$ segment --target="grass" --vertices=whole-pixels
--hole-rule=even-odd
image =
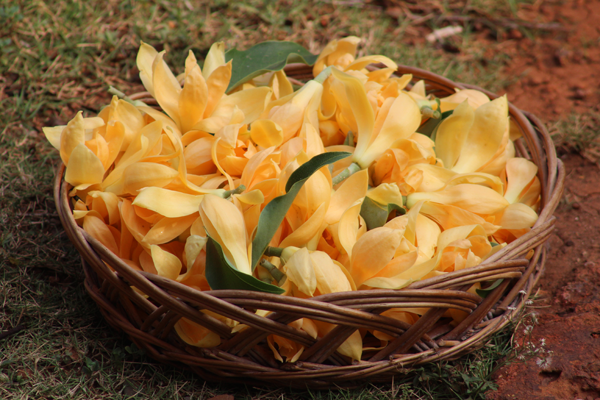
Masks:
[[[0,334],[14,328],[19,331],[0,340],[0,398],[13,399],[197,399],[230,392],[238,398],[375,399],[408,398],[482,398],[487,390],[494,388],[492,373],[512,351],[509,330],[497,335],[481,350],[459,361],[439,363],[419,368],[391,386],[373,386],[356,391],[306,392],[233,387],[203,381],[187,372],[155,364],[122,334],[109,327],[83,288],[83,278],[77,254],[61,228],[52,197],[52,181],[60,159],[41,132],[41,127],[65,124],[80,109],[91,116],[111,99],[106,90],[109,84],[129,93],[141,88],[134,61],[140,39],[168,52],[167,61],[180,73],[188,49],[202,59],[214,41],[223,40],[228,47],[245,48],[266,38],[296,41],[316,53],[331,39],[354,35],[365,38],[360,54],[384,54],[399,62],[424,68],[456,80],[478,84],[495,91],[511,81],[501,72],[507,57],[500,52],[487,56],[484,46],[496,46],[496,42],[481,43],[468,22],[464,34],[450,39],[459,53],[451,54],[422,40],[429,27],[405,16],[391,17],[376,2],[287,0],[199,1],[181,0],[87,2],[72,0],[0,0],[0,177]],[[439,12],[512,15],[518,3],[474,0],[467,11],[464,2],[423,1],[414,13],[418,18],[431,10]]]
[[[599,137],[600,129],[600,110],[596,108],[582,114],[574,113],[554,123],[550,128],[550,132],[556,146],[561,150],[567,152],[571,151],[579,153],[594,162],[600,161],[600,141]]]

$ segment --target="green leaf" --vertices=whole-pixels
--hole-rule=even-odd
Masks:
[[[476,289],[477,294],[481,297],[484,298],[486,297],[503,282],[504,279],[500,278],[502,279],[498,279],[495,281],[488,287],[484,289]]]
[[[229,86],[227,90],[228,91],[251,79],[264,73],[282,70],[288,63],[302,63],[313,66],[319,55],[314,55],[297,43],[282,41],[266,41],[256,45],[245,51],[241,51],[234,49],[227,51],[225,55],[226,61],[233,60],[232,67],[232,74]]]
[[[299,191],[308,178],[315,172],[324,166],[335,162],[352,155],[347,152],[331,152],[317,155],[294,171],[288,180],[285,188],[286,194],[275,198],[266,205],[260,215],[254,239],[252,243],[252,268],[255,268],[284,218]]]
[[[377,202],[368,197],[365,197],[362,204],[360,214],[365,221],[367,225],[368,230],[383,226],[387,221],[389,214],[396,209],[397,215],[403,215],[407,212],[404,208],[396,204],[392,203],[386,205]]]
[[[253,276],[241,272],[231,265],[224,255],[221,245],[209,236],[206,245],[206,263],[205,276],[212,290],[229,289],[246,290],[264,292],[276,294],[283,294],[285,290],[274,285],[263,282]]]

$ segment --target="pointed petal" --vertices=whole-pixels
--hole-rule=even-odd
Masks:
[[[373,55],[369,56],[361,57],[344,68],[344,71],[355,70],[360,70],[364,69],[367,65],[373,64],[382,63],[393,70],[397,70],[397,64],[393,61],[387,57],[379,55]]]
[[[91,215],[85,215],[83,222],[83,229],[95,239],[102,243],[106,247],[117,256],[119,255],[119,248],[116,241],[114,236],[107,225],[105,224],[103,220]]]
[[[313,296],[314,293],[317,287],[317,280],[312,261],[308,249],[304,248],[301,248],[292,255],[283,267],[283,271],[291,282],[295,284],[301,292],[308,296]]]
[[[436,151],[437,156],[441,159],[445,168],[452,169],[456,163],[461,153],[462,148],[474,122],[475,114],[473,109],[466,100],[455,109],[453,114],[441,122],[437,131],[435,143]]]
[[[225,64],[225,46],[224,42],[216,42],[212,44],[210,49],[206,57],[202,72],[205,79],[209,79],[210,75],[221,65]]]
[[[143,241],[151,245],[157,245],[169,242],[176,238],[189,228],[194,221],[198,218],[198,214],[193,213],[187,216],[175,218],[169,218],[165,217],[155,224],[153,226],[145,236]]]
[[[357,241],[352,250],[350,271],[357,287],[360,287],[365,281],[374,276],[386,266],[391,261],[394,256],[396,249],[400,244],[402,237],[401,232],[390,228],[381,227],[368,231]]]
[[[331,198],[328,210],[325,219],[326,223],[331,225],[339,221],[345,211],[358,200],[363,198],[367,195],[369,175],[366,169],[353,174],[340,185]]]
[[[179,108],[179,97],[182,89],[179,83],[163,59],[165,52],[163,51],[157,55],[153,63],[153,84],[155,93],[155,97],[161,107],[171,118],[180,127]]]
[[[322,203],[306,222],[305,222],[297,229],[285,238],[279,245],[279,247],[286,247],[291,246],[300,247],[306,245],[318,232],[322,225],[326,210],[326,204]]]
[[[224,254],[232,264],[240,271],[250,275],[252,272],[248,256],[245,225],[243,215],[235,205],[229,201],[217,196],[210,194],[206,194],[200,206],[200,215],[207,233],[210,236],[221,244]]]
[[[437,203],[425,202],[421,208],[420,212],[428,216],[435,221],[445,230],[446,230],[460,226],[477,224],[482,226],[488,236],[493,234],[501,227],[488,222],[483,218],[471,212],[455,206],[441,204]]]
[[[359,79],[333,68],[333,76],[338,80],[342,82],[345,88],[346,96],[357,124],[358,132],[358,140],[354,156],[354,160],[359,161],[371,140],[375,119],[374,113],[366,93],[364,86]]]
[[[317,283],[317,288],[321,294],[326,294],[344,291],[351,291],[352,287],[348,279],[342,270],[332,260],[326,253],[320,251],[316,251],[310,254]]]
[[[256,144],[265,148],[282,145],[283,140],[283,130],[278,124],[271,120],[263,119],[255,120],[251,125],[251,138]]]
[[[175,280],[179,276],[182,266],[181,262],[178,257],[164,250],[160,247],[156,245],[150,246],[151,252],[151,256],[158,275],[170,279]]]
[[[199,210],[199,206],[203,199],[204,195],[193,195],[155,187],[149,187],[141,189],[133,204],[139,207],[154,211],[168,218],[175,218],[187,216],[193,214]]]
[[[461,173],[478,171],[477,169],[487,163],[496,153],[502,141],[505,132],[508,128],[508,103],[505,95],[494,100],[479,107],[475,112],[474,121],[466,140],[462,148],[460,156],[456,164],[452,169],[457,172]]]
[[[85,142],[85,134],[84,121],[81,110],[67,125],[65,129],[62,132],[60,139],[60,155],[63,162],[67,167],[72,152],[74,151],[77,146]]]
[[[520,199],[521,195],[528,185],[530,185],[536,176],[539,168],[532,162],[520,157],[518,158],[514,158],[509,160],[506,165],[506,177],[508,182],[504,196],[510,203],[515,203]]]
[[[364,167],[368,167],[377,158],[393,145],[394,142],[400,139],[408,139],[418,128],[421,122],[421,115],[419,107],[411,97],[403,93],[401,93],[394,101],[380,131],[358,162]]]
[[[337,247],[340,252],[345,252],[350,258],[352,255],[353,248],[358,238],[359,232],[360,210],[364,199],[359,199],[354,202],[347,210],[345,210],[340,219],[337,228],[337,236],[341,247]]]
[[[203,118],[208,97],[208,87],[194,56],[191,50],[186,61],[186,73],[184,86],[179,97],[178,108],[182,133],[189,131],[199,120]]]
[[[534,225],[538,218],[537,213],[528,206],[522,203],[515,203],[510,205],[497,216],[495,223],[499,225],[504,229],[521,229],[530,228]]]
[[[457,90],[456,93],[445,98],[440,99],[441,101],[441,111],[443,112],[455,109],[457,106],[465,101],[467,101],[473,109],[476,109],[482,105],[486,103],[490,102],[489,97],[483,93],[477,90],[469,89],[463,90]]]
[[[206,80],[208,91],[208,97],[204,114],[204,118],[211,116],[217,104],[223,97],[230,82],[232,71],[232,63],[230,60],[229,62],[216,68]]]
[[[421,252],[428,260],[434,255],[441,229],[436,223],[422,214],[418,214],[416,224],[416,231],[417,243],[420,254]]]
[[[169,184],[177,176],[179,172],[170,167],[160,164],[148,162],[139,162],[130,165],[125,168],[123,172],[123,192],[118,194],[122,194],[127,193],[135,195],[143,188],[156,187],[163,187]],[[105,190],[110,191],[110,187]]]
[[[82,143],[78,144],[70,154],[70,156],[65,175],[65,181],[76,187],[82,185],[86,185],[88,186],[101,183],[105,172],[104,167],[100,159],[89,149]]]
[[[152,65],[158,53],[153,47],[143,42],[141,42],[136,61],[138,69],[140,72],[140,78],[144,86],[149,93],[154,97],[153,78],[152,80],[153,72]]]
[[[464,184],[459,185],[447,188],[438,192],[421,192],[410,194],[407,199],[407,206],[410,208],[418,202],[422,200],[449,205],[453,205],[474,213],[482,215],[493,214],[505,208],[509,203],[505,199],[492,189],[478,185]]]
[[[141,113],[136,107],[124,100],[119,100],[114,96],[109,109],[109,121],[118,121],[122,123],[125,130],[125,137],[122,146],[122,150],[126,149],[139,132],[146,124]]]

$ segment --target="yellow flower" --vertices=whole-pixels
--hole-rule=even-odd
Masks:
[[[140,73],[140,77],[144,85],[175,124],[176,131],[184,133],[194,129],[214,133],[230,123],[238,110],[244,114],[244,124],[253,120],[262,113],[271,95],[271,88],[256,88],[239,92],[229,96],[225,94],[231,75],[231,62],[225,63],[223,43],[215,43],[208,52],[204,73],[200,68],[191,50],[185,62],[184,85],[182,87],[163,59],[164,51],[159,53],[149,45],[142,43],[138,54],[137,63]],[[152,118],[166,122],[163,115],[150,107],[140,107],[141,110],[149,114]]]
[[[387,98],[376,114],[367,96],[364,85],[358,78],[335,69],[332,75],[343,85],[344,93],[338,91],[336,95],[341,108],[340,112],[344,119],[350,123],[355,121],[358,138],[352,160],[363,168],[367,168],[388,149],[394,147],[397,141],[408,138],[415,133],[421,122],[421,113],[415,101],[406,94],[400,93],[397,98]],[[343,95],[347,100],[346,105],[341,100]]]
[[[446,119],[440,124],[436,137],[436,153],[446,168],[459,173],[474,172],[478,171],[487,172],[485,168],[497,157],[501,155],[508,144],[504,139],[508,140],[508,103],[505,95],[474,109],[466,101],[462,103],[455,109],[453,114]]]

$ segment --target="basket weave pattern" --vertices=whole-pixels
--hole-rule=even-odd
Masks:
[[[533,161],[539,168],[538,174],[541,184],[541,209],[538,220],[532,230],[474,268],[454,272],[414,283],[402,290],[374,290],[336,293],[305,299],[238,290],[198,291],[176,282],[148,273],[135,271],[78,226],[73,218],[68,195],[71,186],[63,180],[64,166],[57,175],[54,197],[61,221],[70,239],[80,253],[85,274],[85,287],[111,326],[127,333],[133,342],[158,361],[191,369],[206,380],[213,380],[307,388],[351,387],[366,382],[390,382],[393,376],[414,365],[458,357],[482,345],[485,339],[505,326],[521,309],[543,271],[546,255],[544,243],[555,228],[553,214],[562,194],[565,173],[548,133],[537,118],[509,104],[510,117],[522,131],[522,138],[515,142],[517,155]],[[356,363],[335,351],[357,329],[375,329],[396,338],[381,349],[363,351],[363,361]],[[205,349],[189,346],[179,338],[173,327],[182,316],[203,326],[221,336],[221,343],[217,348]],[[425,80],[428,93],[441,97],[454,93],[454,89],[477,88],[493,99],[499,96],[476,87],[452,82],[438,75],[412,67],[400,66],[397,74],[413,74],[414,81]],[[266,340],[272,333],[306,346],[297,363],[280,363],[275,360]],[[302,317],[329,322],[338,326],[322,338],[314,339],[306,333],[287,325]],[[430,308],[414,325],[379,314],[391,308],[417,308]],[[505,280],[484,299],[467,292],[474,283],[501,279]],[[287,76],[300,80],[312,79],[311,69],[301,64],[286,67]],[[208,310],[247,325],[247,329],[233,333],[228,325],[200,310]],[[449,309],[463,310],[470,315],[455,327],[441,317]],[[273,311],[266,317],[256,315],[257,309]]]

